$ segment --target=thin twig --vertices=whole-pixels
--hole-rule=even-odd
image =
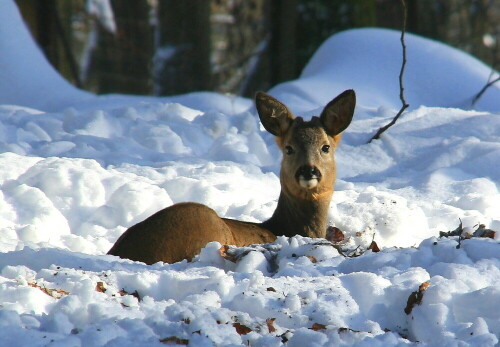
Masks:
[[[400,98],[402,105],[401,109],[399,111],[393,119],[393,120],[386,125],[380,128],[377,132],[367,143],[371,143],[374,139],[379,139],[382,133],[386,131],[390,127],[395,124],[398,119],[402,114],[409,106],[406,101],[404,94],[403,77],[406,64],[406,47],[404,37],[405,37],[407,18],[407,9],[405,0],[401,0],[402,5],[403,9],[403,25],[400,39],[402,47],[402,53],[403,59],[399,76]]]
[[[497,78],[487,83],[481,90],[473,99],[472,104],[472,108],[476,103],[482,96],[486,91],[487,89],[496,83],[500,81],[500,77]]]
[[[498,40],[496,40],[494,48],[492,50],[492,58],[491,71],[487,82],[483,88],[476,94],[472,100],[471,107],[474,107],[478,100],[479,100],[489,87],[500,81],[500,76],[495,79],[491,80],[496,73],[497,57],[498,50],[500,49],[500,44]],[[497,35],[495,36],[498,36],[498,32],[497,30]]]

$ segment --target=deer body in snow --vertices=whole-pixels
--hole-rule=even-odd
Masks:
[[[351,90],[347,90],[332,100],[323,110],[320,116],[307,121],[293,115],[286,106],[266,93],[260,92],[256,94],[256,106],[261,121],[265,129],[276,137],[276,141],[283,154],[280,172],[281,191],[276,209],[270,219],[261,223],[253,223],[219,217],[214,210],[202,204],[189,202],[175,204],[156,213],[125,231],[107,254],[151,264],[160,261],[171,263],[186,259],[192,259],[207,243],[212,241],[239,246],[271,242],[281,235],[290,236],[299,235],[316,238],[325,237],[327,225],[327,216],[330,203],[333,194],[336,175],[334,152],[340,141],[342,132],[351,122],[355,105],[355,93]]]

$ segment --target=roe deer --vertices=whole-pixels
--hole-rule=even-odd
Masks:
[[[300,235],[315,238],[326,237],[327,215],[336,177],[334,152],[341,138],[341,132],[346,129],[351,122],[355,106],[355,94],[353,90],[347,90],[331,101],[324,109],[319,117],[314,117],[309,121],[305,121],[300,117],[295,118],[285,105],[263,92],[256,93],[256,106],[261,121],[265,129],[276,137],[276,141],[283,153],[280,173],[281,191],[276,209],[270,219],[262,223],[254,223],[222,218],[218,216],[214,210],[204,205],[190,202],[175,204],[160,211],[128,229],[117,241],[107,254],[151,264],[160,261],[171,263],[186,259],[190,260],[210,241],[239,246],[271,242],[281,235],[289,236]]]

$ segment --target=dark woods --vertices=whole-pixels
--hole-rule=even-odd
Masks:
[[[247,96],[252,96],[256,90],[265,90],[280,82],[296,78],[319,45],[332,34],[351,28],[373,26],[401,29],[402,19],[399,0],[361,0],[357,1],[305,0],[134,0],[128,1],[110,0],[111,12],[91,8],[86,0],[16,0],[18,5],[34,37],[54,67],[77,86],[99,93],[113,92],[139,94],[168,95],[200,90],[210,90]],[[469,52],[492,66],[500,62],[498,45],[500,2],[481,0],[407,0],[408,11],[407,31],[443,41]]]

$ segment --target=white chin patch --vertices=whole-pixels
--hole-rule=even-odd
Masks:
[[[304,188],[309,189],[311,189],[317,186],[318,182],[318,180],[317,178],[313,178],[309,180],[306,180],[301,177],[299,180],[299,184]]]

